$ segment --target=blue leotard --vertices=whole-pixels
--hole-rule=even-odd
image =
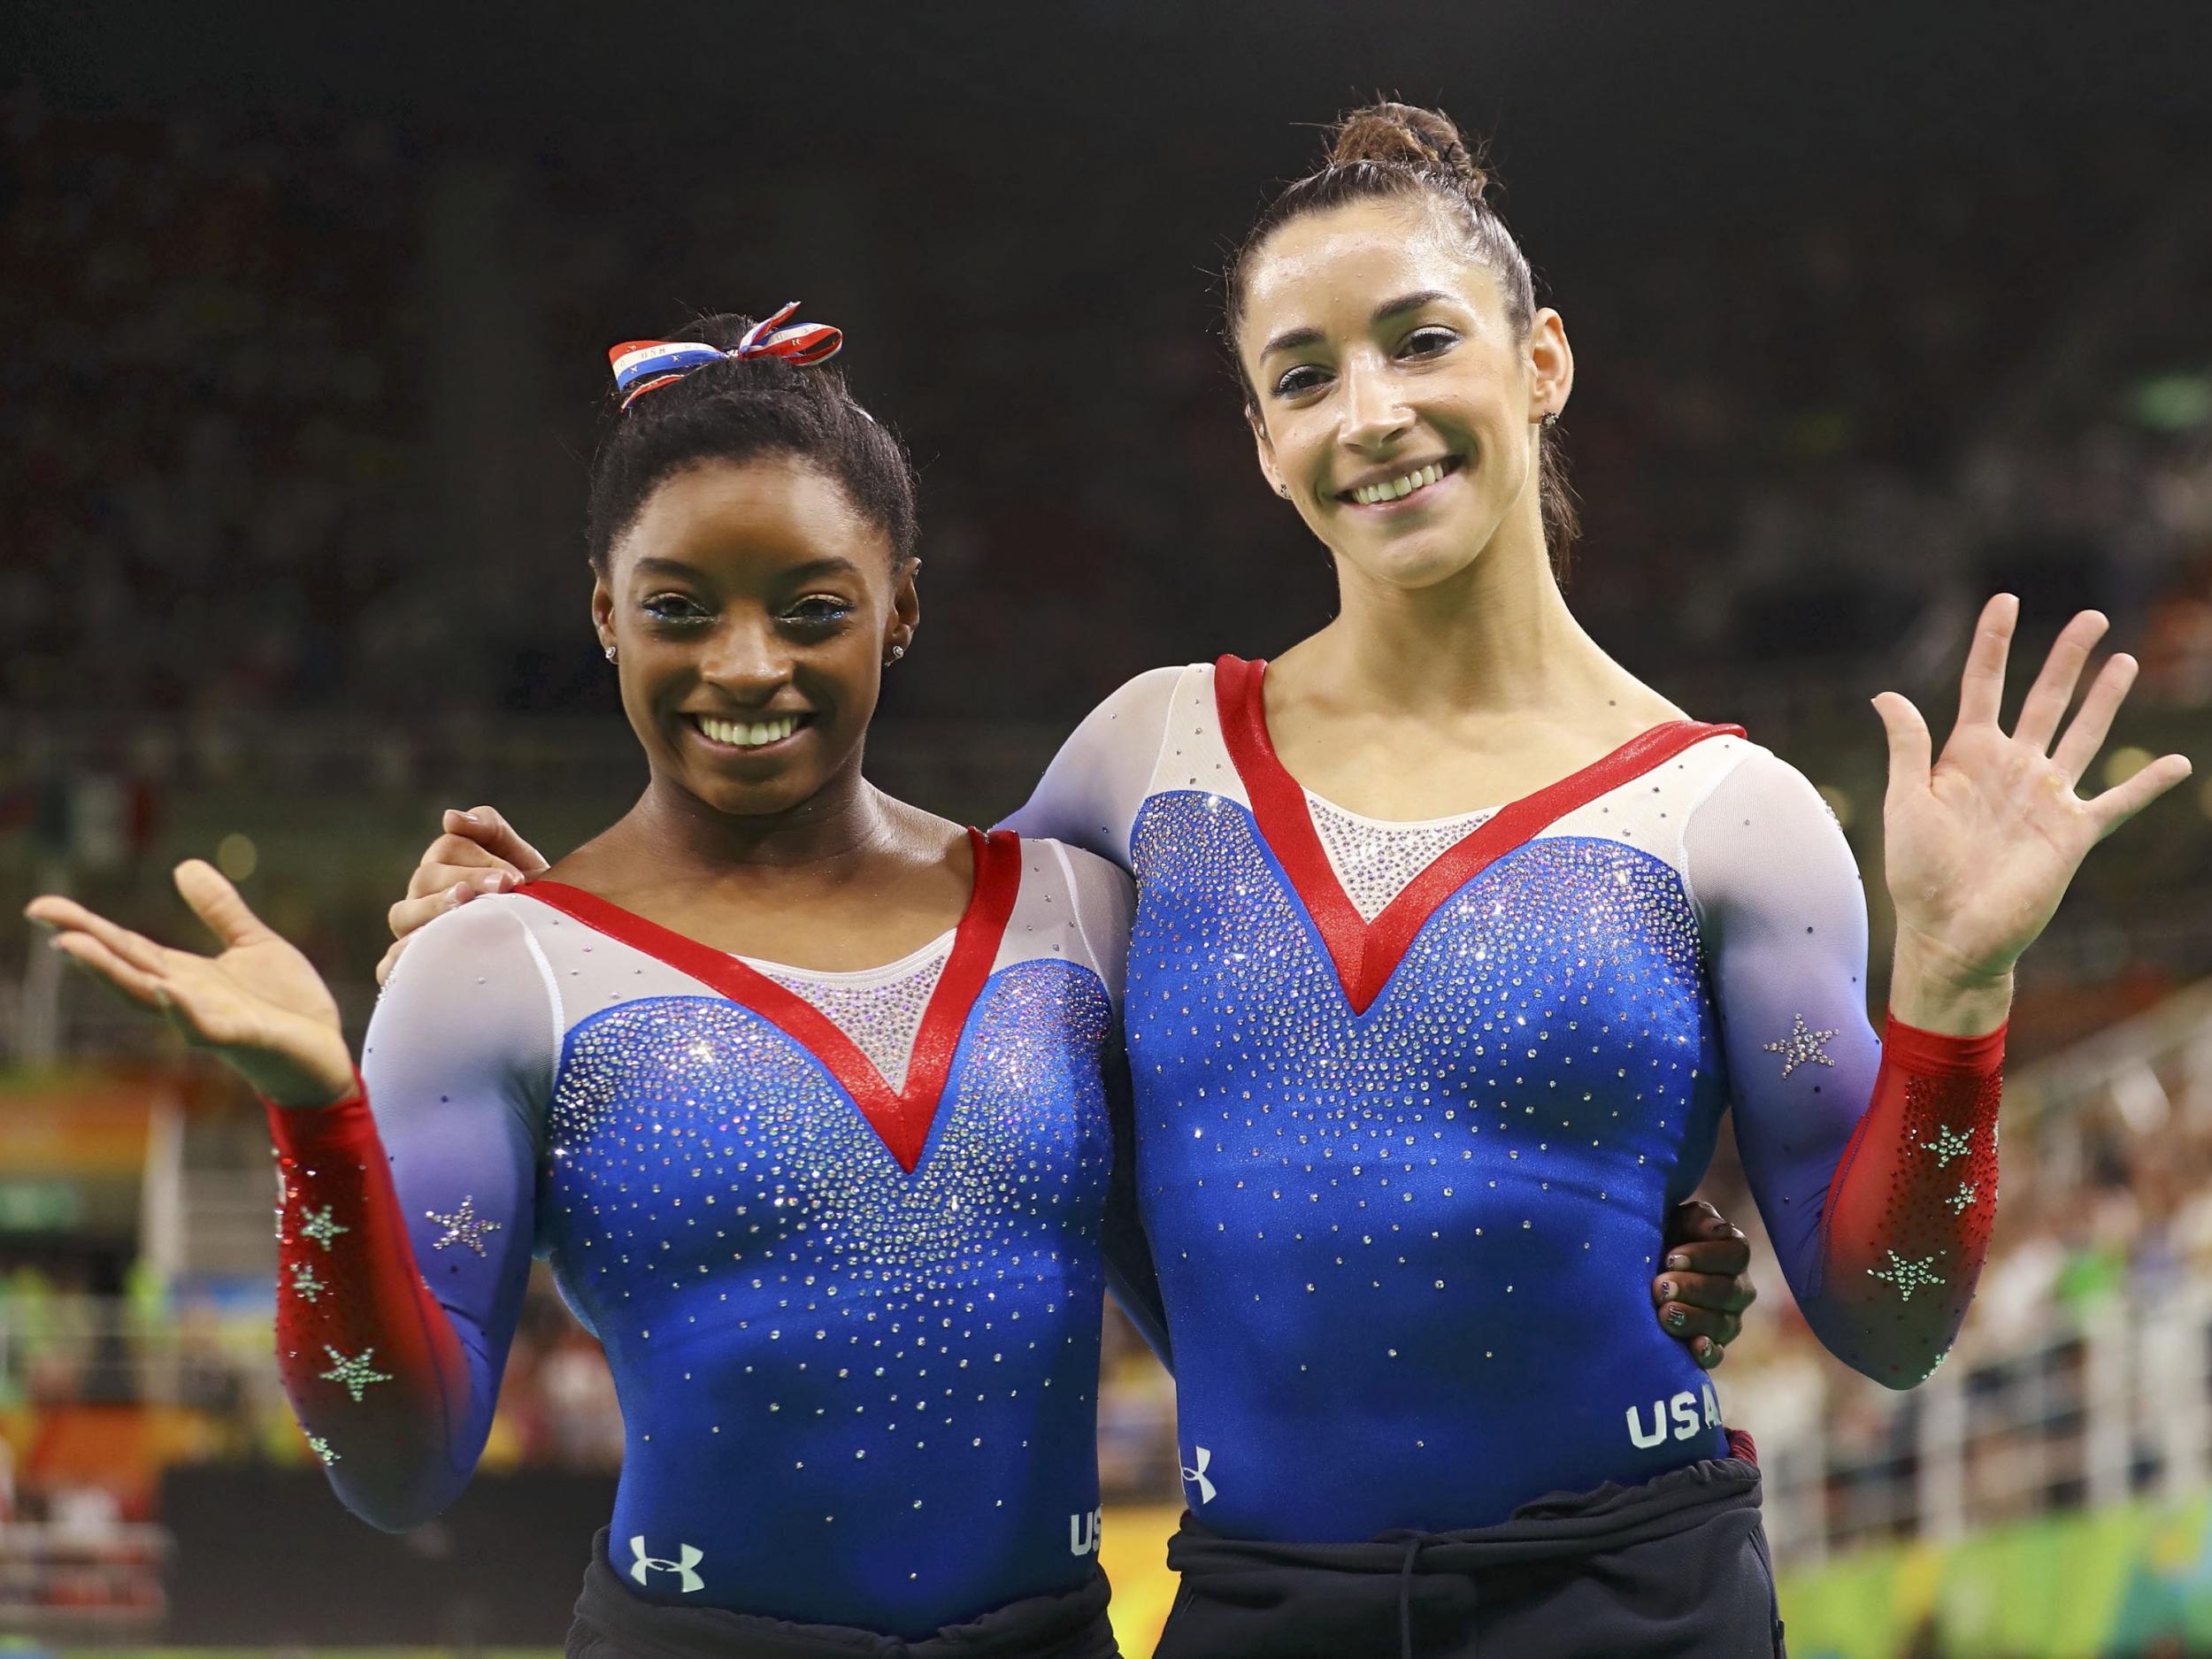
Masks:
[[[280,1115],[287,1183],[280,1310],[287,1382],[342,1499],[382,1525],[412,1525],[452,1499],[481,1448],[533,1251],[549,1257],[565,1299],[605,1347],[621,1402],[626,1448],[611,1536],[613,1567],[640,1597],[911,1636],[1086,1580],[1096,1546],[1095,1396],[1118,1047],[1116,1012],[1128,917],[1127,878],[1088,854],[1001,833],[979,849],[976,895],[955,935],[870,974],[815,974],[738,961],[552,882],[476,902],[434,923],[411,946],[373,1021],[363,1068],[369,1109]]]
[[[1664,1212],[1699,1182],[1732,1100],[1748,1172],[1791,1282],[1816,1329],[1852,1363],[1901,1386],[1924,1374],[1957,1329],[1994,1204],[1994,1053],[1922,1041],[1910,1068],[1873,1035],[1864,1009],[1865,913],[1856,870],[1829,813],[1803,779],[1730,728],[1663,726],[1527,800],[1424,826],[1366,821],[1301,789],[1266,738],[1261,665],[1228,659],[1136,680],[1085,722],[1014,824],[1117,857],[1140,884],[1125,996],[1141,1204],[1175,1349],[1185,1495],[1200,1521],[1233,1537],[1321,1541],[1487,1525],[1541,1494],[1642,1479],[1726,1450],[1712,1385],[1651,1316]]]

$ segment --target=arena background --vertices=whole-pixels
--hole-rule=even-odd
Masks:
[[[887,787],[977,823],[1014,806],[1071,722],[1126,675],[1162,662],[1276,651],[1327,613],[1326,562],[1256,476],[1212,328],[1215,270],[1270,182],[1304,171],[1329,115],[1383,88],[1494,131],[1507,212],[1572,331],[1580,375],[1563,435],[1586,519],[1569,596],[1604,645],[1700,717],[1738,720],[1822,784],[1869,872],[1879,872],[1879,736],[1867,696],[1903,688],[1940,721],[1972,606],[2001,586],[2024,594],[2031,635],[2093,603],[2145,664],[2111,766],[2175,748],[2212,763],[2212,34],[2194,4],[1653,5],[1083,0],[1056,6],[12,7],[0,22],[0,1630],[63,1650],[554,1649],[619,1449],[598,1352],[541,1286],[533,1295],[482,1475],[449,1516],[402,1540],[371,1532],[330,1499],[275,1386],[265,1141],[239,1090],[58,969],[15,917],[31,893],[59,887],[179,941],[190,934],[165,874],[178,856],[212,854],[366,1018],[388,903],[443,806],[493,801],[557,853],[625,805],[641,772],[585,619],[580,502],[611,342],[669,328],[690,309],[806,307],[847,328],[850,376],[923,462],[926,623],[890,687],[871,769]],[[1962,1349],[1911,1396],[1865,1386],[1816,1350],[1763,1253],[1761,1302],[1719,1379],[1726,1413],[1761,1440],[1792,1648],[1800,1659],[2212,1653],[2212,793],[2193,781],[2094,858],[2020,978],[1997,1245]],[[1129,1652],[1145,1654],[1170,1594],[1158,1558],[1178,1505],[1171,1390],[1117,1319],[1101,1427],[1108,1564]],[[1707,1192],[1756,1231],[1725,1146]]]

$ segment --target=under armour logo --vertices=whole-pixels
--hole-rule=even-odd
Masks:
[[[1194,1484],[1199,1493],[1199,1502],[1201,1506],[1211,1502],[1216,1495],[1216,1486],[1205,1475],[1210,1461],[1210,1450],[1203,1446],[1196,1446],[1194,1449],[1195,1467],[1182,1467],[1181,1476],[1186,1482]]]
[[[682,1579],[681,1593],[689,1594],[703,1588],[703,1579],[693,1570],[703,1557],[703,1551],[687,1544],[680,1544],[680,1560],[672,1561],[648,1556],[643,1535],[635,1535],[629,1541],[635,1559],[629,1574],[640,1585],[646,1585],[649,1570],[679,1573]]]

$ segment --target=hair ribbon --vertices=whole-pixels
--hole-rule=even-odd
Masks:
[[[670,384],[708,362],[775,356],[797,367],[826,362],[841,349],[842,331],[833,326],[787,321],[796,311],[800,303],[795,300],[748,328],[736,345],[726,350],[697,342],[632,341],[611,348],[609,354],[618,390],[624,394],[621,406],[626,409],[645,392]]]

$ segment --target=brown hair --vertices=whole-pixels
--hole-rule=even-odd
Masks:
[[[1357,200],[1421,196],[1454,214],[1467,239],[1471,257],[1491,270],[1502,288],[1509,323],[1525,336],[1537,310],[1532,277],[1527,260],[1485,193],[1492,180],[1484,166],[1479,141],[1471,151],[1454,123],[1440,111],[1380,101],[1342,115],[1331,134],[1323,167],[1284,187],[1266,206],[1231,256],[1225,274],[1225,335],[1248,416],[1259,419],[1258,397],[1235,349],[1250,268],[1266,240],[1290,220]],[[1555,572],[1563,578],[1578,521],[1563,458],[1549,432],[1539,431],[1539,474],[1541,516]]]

